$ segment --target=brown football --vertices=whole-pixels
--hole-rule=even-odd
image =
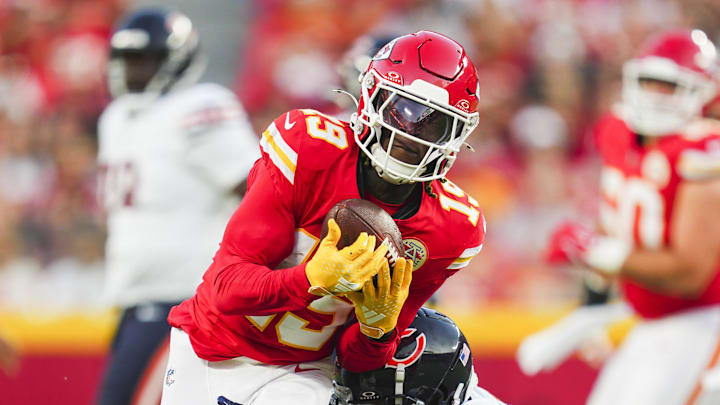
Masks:
[[[351,245],[357,238],[361,232],[376,236],[376,249],[386,240],[388,241],[388,260],[392,268],[397,257],[404,257],[404,250],[402,242],[402,236],[392,217],[384,210],[371,202],[361,199],[348,199],[339,202],[329,210],[323,221],[322,238],[327,234],[327,223],[331,217],[335,220],[341,231],[341,238],[337,245],[338,249]]]

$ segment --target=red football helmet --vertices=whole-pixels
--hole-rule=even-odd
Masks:
[[[357,113],[352,116],[351,121],[355,134],[355,140],[382,178],[394,184],[422,182],[444,177],[452,165],[465,140],[478,124],[477,111],[479,86],[475,68],[460,45],[447,37],[433,32],[421,31],[416,33],[396,38],[379,50],[360,79],[361,93]],[[426,153],[417,156],[419,163],[412,164],[391,156],[392,149],[414,149],[408,143],[416,143],[428,148]]]
[[[655,136],[667,135],[679,130],[692,119],[700,115],[703,107],[716,93],[715,79],[717,64],[716,48],[702,30],[672,30],[660,34],[650,39],[641,50],[637,57],[626,62],[623,68],[622,113],[631,130],[644,135]],[[674,85],[674,92],[666,94],[646,89],[642,83],[646,80],[656,80]]]

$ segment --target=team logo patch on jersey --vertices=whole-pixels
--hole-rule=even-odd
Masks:
[[[425,262],[427,258],[428,254],[427,249],[424,243],[418,239],[412,238],[403,239],[403,244],[405,252],[405,256],[407,260],[412,260],[413,264],[413,271],[418,270]]]

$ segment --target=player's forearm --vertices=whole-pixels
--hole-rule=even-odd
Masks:
[[[392,334],[381,340],[377,340],[369,338],[362,333],[358,323],[353,323],[346,328],[342,333],[336,347],[338,359],[342,367],[352,372],[365,372],[383,367],[392,357],[396,349],[400,339],[396,329]]]
[[[218,310],[224,314],[247,315],[266,315],[300,309],[305,307],[317,297],[308,293],[309,284],[305,275],[305,264],[286,269],[271,270],[267,267],[250,263],[235,263],[227,266],[215,274],[213,283],[214,301]]]
[[[383,367],[392,358],[399,342],[401,333],[409,326],[420,308],[437,289],[442,281],[429,282],[427,287],[421,290],[412,291],[405,302],[398,318],[397,324],[391,335],[387,335],[379,340],[369,338],[362,333],[358,323],[354,323],[346,328],[341,335],[336,346],[340,364],[345,368],[353,372],[363,372]]]
[[[697,273],[688,262],[684,260],[675,252],[669,249],[655,250],[636,249],[630,253],[625,261],[621,270],[621,275],[656,292],[688,298],[694,298],[703,292],[708,282],[701,277],[696,276]]]

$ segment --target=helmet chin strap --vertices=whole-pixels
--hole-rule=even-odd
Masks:
[[[405,370],[405,364],[401,363],[397,365],[395,376],[395,405],[402,405],[403,403],[404,392]]]
[[[460,383],[457,387],[453,396],[452,403],[451,405],[459,405],[461,404],[460,395],[464,387],[464,383]]]

